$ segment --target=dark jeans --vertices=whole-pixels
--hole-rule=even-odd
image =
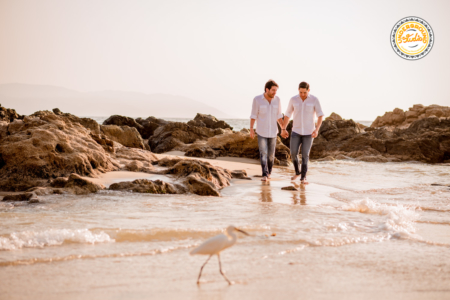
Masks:
[[[301,175],[301,181],[306,177],[308,160],[309,160],[309,155],[312,145],[313,139],[311,135],[300,135],[294,132],[291,132],[290,147],[292,161],[295,169],[296,175]],[[301,146],[302,161],[301,168],[300,172],[299,165],[299,161],[298,156],[300,147]]]
[[[259,135],[258,136],[258,143],[260,155],[260,161],[262,169],[262,177],[267,177],[270,173],[271,175],[273,165],[277,138],[276,137],[272,138],[266,138]]]

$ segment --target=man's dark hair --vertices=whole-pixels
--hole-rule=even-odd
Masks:
[[[310,86],[307,82],[301,82],[299,85],[299,89],[302,88],[306,88],[304,89],[309,90]]]
[[[274,86],[279,87],[277,83],[273,80],[269,80],[265,85],[265,90],[263,91],[266,91],[266,89],[270,89],[269,90]]]

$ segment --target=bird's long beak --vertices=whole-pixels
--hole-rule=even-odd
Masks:
[[[250,234],[240,229],[236,228],[235,229],[235,230],[244,234],[248,236],[250,236]]]

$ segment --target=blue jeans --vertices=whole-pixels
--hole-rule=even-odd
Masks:
[[[277,138],[276,137],[272,138],[266,138],[259,135],[258,136],[258,143],[260,155],[260,161],[262,169],[262,177],[267,177],[270,173],[271,175],[275,154],[276,142]]]
[[[300,135],[294,132],[291,132],[290,147],[292,161],[294,165],[296,175],[301,175],[301,181],[306,177],[308,160],[309,160],[309,155],[312,145],[313,139],[311,135]],[[301,146],[302,159],[301,172],[299,166],[299,161],[298,156],[300,147]]]

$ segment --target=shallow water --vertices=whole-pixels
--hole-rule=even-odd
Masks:
[[[222,190],[223,197],[202,197],[194,195],[153,195],[106,191],[87,196],[57,195],[42,197],[42,203],[16,206],[0,202],[0,283],[1,299],[28,298],[38,299],[117,298],[166,298],[219,299],[287,297],[334,298],[350,299],[387,297],[428,298],[442,299],[450,296],[450,169],[444,165],[427,165],[419,163],[375,163],[344,161],[311,163],[308,178],[311,183],[306,186],[295,185],[300,191],[285,191],[280,188],[292,184],[289,179],[293,171],[289,168],[277,168],[273,180],[267,183],[257,180],[234,180],[232,186]],[[238,244],[222,253],[222,262],[229,278],[237,283],[229,288],[220,276],[216,260],[205,267],[202,286],[198,288],[194,281],[206,256],[188,256],[189,251],[204,240],[219,233],[230,224],[248,231],[252,236],[239,236]]]

